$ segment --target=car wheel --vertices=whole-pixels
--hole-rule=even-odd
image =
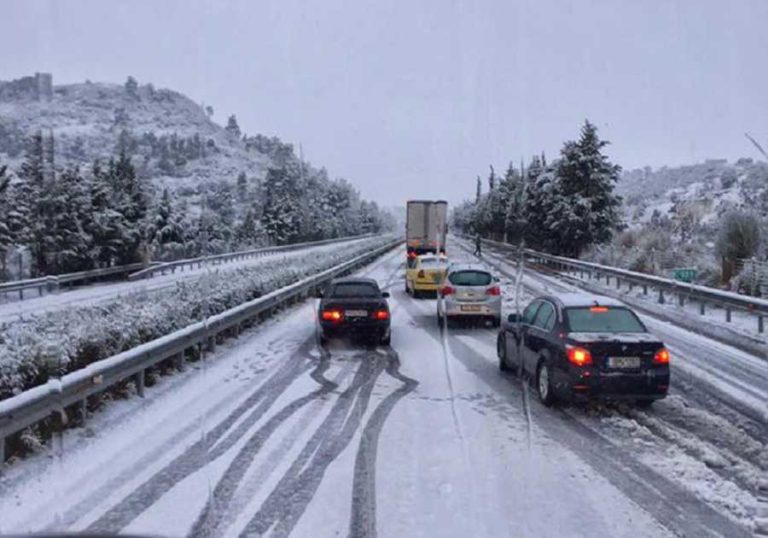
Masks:
[[[322,334],[320,334],[318,338],[319,343],[320,347],[327,347],[329,341],[328,337]]]
[[[536,381],[536,386],[540,401],[546,406],[549,407],[555,403],[555,399],[552,388],[552,379],[550,367],[542,360],[537,370]]]
[[[499,335],[497,339],[497,354],[499,361],[499,368],[502,372],[506,372],[510,370],[506,358],[506,343],[504,335]]]
[[[389,346],[391,343],[391,331],[390,331],[380,338],[380,344],[384,346]]]
[[[499,317],[494,317],[492,320],[492,327],[497,328],[499,328],[501,324],[501,318]]]

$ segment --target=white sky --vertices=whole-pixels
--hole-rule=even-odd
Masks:
[[[275,135],[302,147],[306,158],[355,183],[366,197],[397,205],[409,198],[446,198],[453,203],[473,194],[475,175],[487,176],[489,163],[502,172],[509,161],[543,151],[554,158],[565,139],[575,138],[585,117],[593,121],[610,141],[609,155],[625,168],[693,163],[708,157],[759,157],[742,134],[746,131],[768,145],[768,0],[392,0],[160,1],[5,0],[0,5],[4,20],[0,32],[0,79],[7,80],[40,71],[52,71],[55,84],[90,80],[122,83],[130,73],[141,82],[174,89],[213,106],[220,124],[233,112],[246,133]]]

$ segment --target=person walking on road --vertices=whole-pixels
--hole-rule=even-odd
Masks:
[[[474,255],[478,257],[482,257],[481,246],[482,246],[481,239],[479,233],[476,237],[475,242],[475,248]]]

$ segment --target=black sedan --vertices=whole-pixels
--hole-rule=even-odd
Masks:
[[[367,278],[339,278],[332,281],[324,291],[318,294],[320,301],[318,312],[319,333],[320,343],[324,346],[330,338],[346,336],[365,339],[369,342],[379,343],[383,345],[389,345],[391,337],[389,305],[386,300],[389,296],[389,292],[382,292],[375,280]]]
[[[641,406],[648,406],[667,395],[670,381],[670,354],[659,339],[650,334],[636,314],[622,303],[607,297],[573,293],[556,296],[543,296],[535,299],[526,307],[519,319],[517,314],[511,314],[499,333],[497,346],[500,369],[518,371],[533,380],[541,401],[550,406],[558,400],[576,401],[594,398],[613,400],[630,400]]]

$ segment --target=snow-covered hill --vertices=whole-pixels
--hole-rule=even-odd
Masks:
[[[627,222],[632,227],[651,222],[655,218],[667,217],[675,221],[686,218],[701,226],[715,224],[722,215],[731,210],[738,209],[750,211],[768,217],[768,163],[745,158],[729,164],[726,160],[709,160],[703,163],[673,168],[664,167],[654,171],[649,168],[627,172],[622,177],[616,189],[624,197]]]
[[[137,86],[86,82],[78,84],[52,85],[48,93],[40,88],[40,75],[7,82],[0,82],[0,162],[8,163],[13,170],[23,157],[27,137],[39,129],[54,134],[57,166],[72,164],[89,165],[95,158],[106,159],[115,154],[122,143],[128,148],[140,173],[151,178],[157,187],[169,187],[173,191],[189,194],[201,181],[227,179],[234,182],[240,173],[259,178],[263,177],[271,159],[258,144],[248,144],[240,137],[212,121],[204,107],[178,92],[166,89],[155,89],[150,83]]]

